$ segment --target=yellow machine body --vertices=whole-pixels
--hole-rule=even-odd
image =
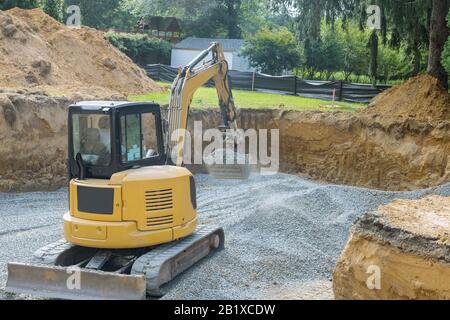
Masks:
[[[125,249],[149,247],[174,241],[191,235],[197,227],[197,214],[195,200],[195,186],[191,183],[192,175],[186,168],[171,166],[154,166],[128,170],[114,174],[110,180],[93,179],[81,180],[73,179],[70,183],[70,210],[64,216],[64,229],[65,239],[72,244],[87,247],[105,249]],[[108,189],[112,197],[112,213],[108,214],[82,211],[86,208],[81,208],[80,187],[92,191],[96,189]]]
[[[122,101],[85,101],[69,106],[68,133],[68,169],[70,178],[69,211],[64,216],[64,240],[52,243],[36,251],[33,256],[33,264],[8,263],[8,278],[5,290],[9,292],[34,294],[53,298],[76,299],[143,299],[148,295],[160,298],[164,293],[161,287],[205,257],[224,248],[224,229],[211,225],[197,227],[197,210],[195,182],[193,176],[183,165],[185,137],[182,129],[186,129],[191,101],[196,90],[211,79],[215,82],[223,118],[224,127],[237,130],[236,111],[228,78],[228,65],[220,44],[213,43],[187,66],[180,71],[172,86],[167,123],[162,120],[159,106],[153,103],[137,103]],[[72,265],[79,267],[84,280],[81,290],[73,290],[67,285]],[[223,166],[217,169],[218,177],[248,177],[249,170],[230,168],[230,173]],[[224,136],[224,141],[238,142],[235,136]]]

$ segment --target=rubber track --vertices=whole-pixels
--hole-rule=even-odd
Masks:
[[[58,258],[61,254],[75,246],[71,244],[63,239],[55,242],[41,248],[36,251],[33,255],[33,262],[44,265],[55,265]]]
[[[181,240],[161,245],[153,249],[136,260],[132,267],[131,274],[144,275],[146,279],[147,295],[159,297],[163,295],[160,290],[160,284],[158,280],[160,276],[160,271],[164,264],[169,263],[171,259],[176,258],[178,254],[183,252],[198,242],[216,234],[220,235],[221,242],[217,251],[224,247],[223,230],[215,226],[205,226],[197,229],[194,234]],[[76,246],[62,239],[41,248],[36,251],[33,256],[33,263],[50,266],[56,265],[58,258],[66,251]],[[172,277],[173,278],[178,274],[173,274]],[[192,264],[196,262],[195,260]]]
[[[224,245],[224,241],[223,230],[216,226],[207,226],[199,228],[194,234],[179,241],[165,244],[159,246],[138,258],[133,265],[131,273],[134,274],[142,274],[146,277],[147,295],[158,297],[164,295],[160,290],[161,283],[158,282],[162,266],[167,263],[181,253],[198,242],[216,234],[221,235],[220,238],[221,242],[219,246],[215,251],[222,249]],[[178,274],[172,274],[172,280],[176,275]],[[202,259],[200,259],[192,263],[193,264]]]

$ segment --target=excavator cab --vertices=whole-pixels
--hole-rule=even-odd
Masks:
[[[113,174],[133,168],[164,165],[166,161],[166,156],[164,148],[161,114],[159,105],[150,103],[140,103],[100,101],[80,102],[69,107],[68,129],[68,170],[70,179],[77,178],[82,180],[91,178],[102,179],[110,179]]]

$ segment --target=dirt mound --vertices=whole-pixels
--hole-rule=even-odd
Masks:
[[[429,196],[419,200],[396,200],[392,203],[367,214],[359,219],[352,228],[351,237],[336,266],[333,284],[335,296],[339,299],[450,299],[450,293],[450,198],[438,196]],[[376,276],[377,268],[379,272],[378,282],[371,274]]]
[[[410,79],[403,84],[394,87],[376,96],[367,109],[360,112],[371,115],[384,116],[391,116],[405,118],[414,118],[417,120],[431,122],[450,119],[450,95],[437,84],[437,79],[429,75],[420,75]]]
[[[70,28],[58,22],[39,9],[25,10],[16,8],[6,11],[0,11],[0,77],[0,87],[9,88],[38,88],[53,95],[81,96],[86,97],[86,93],[93,97],[123,96],[134,93],[141,93],[160,90],[159,86],[146,75],[145,71],[137,66],[126,56],[104,39],[104,34],[94,29],[83,27],[79,29]]]

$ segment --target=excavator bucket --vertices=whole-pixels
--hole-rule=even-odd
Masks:
[[[245,180],[249,178],[250,172],[250,165],[237,165],[239,164],[231,165],[221,165],[215,164],[213,165],[206,165],[209,175],[217,179],[228,179]]]
[[[98,271],[94,271],[83,269],[77,269],[73,267],[66,267],[39,265],[24,264],[20,263],[8,263],[8,278],[5,290],[8,292],[29,294],[42,297],[78,300],[141,300],[146,298],[146,281],[144,275],[128,275]]]
[[[249,163],[248,156],[240,154],[232,150],[226,149],[217,149],[205,159],[206,167],[209,174],[213,177],[217,179],[230,179],[245,180],[249,178],[251,171],[251,167]]]

